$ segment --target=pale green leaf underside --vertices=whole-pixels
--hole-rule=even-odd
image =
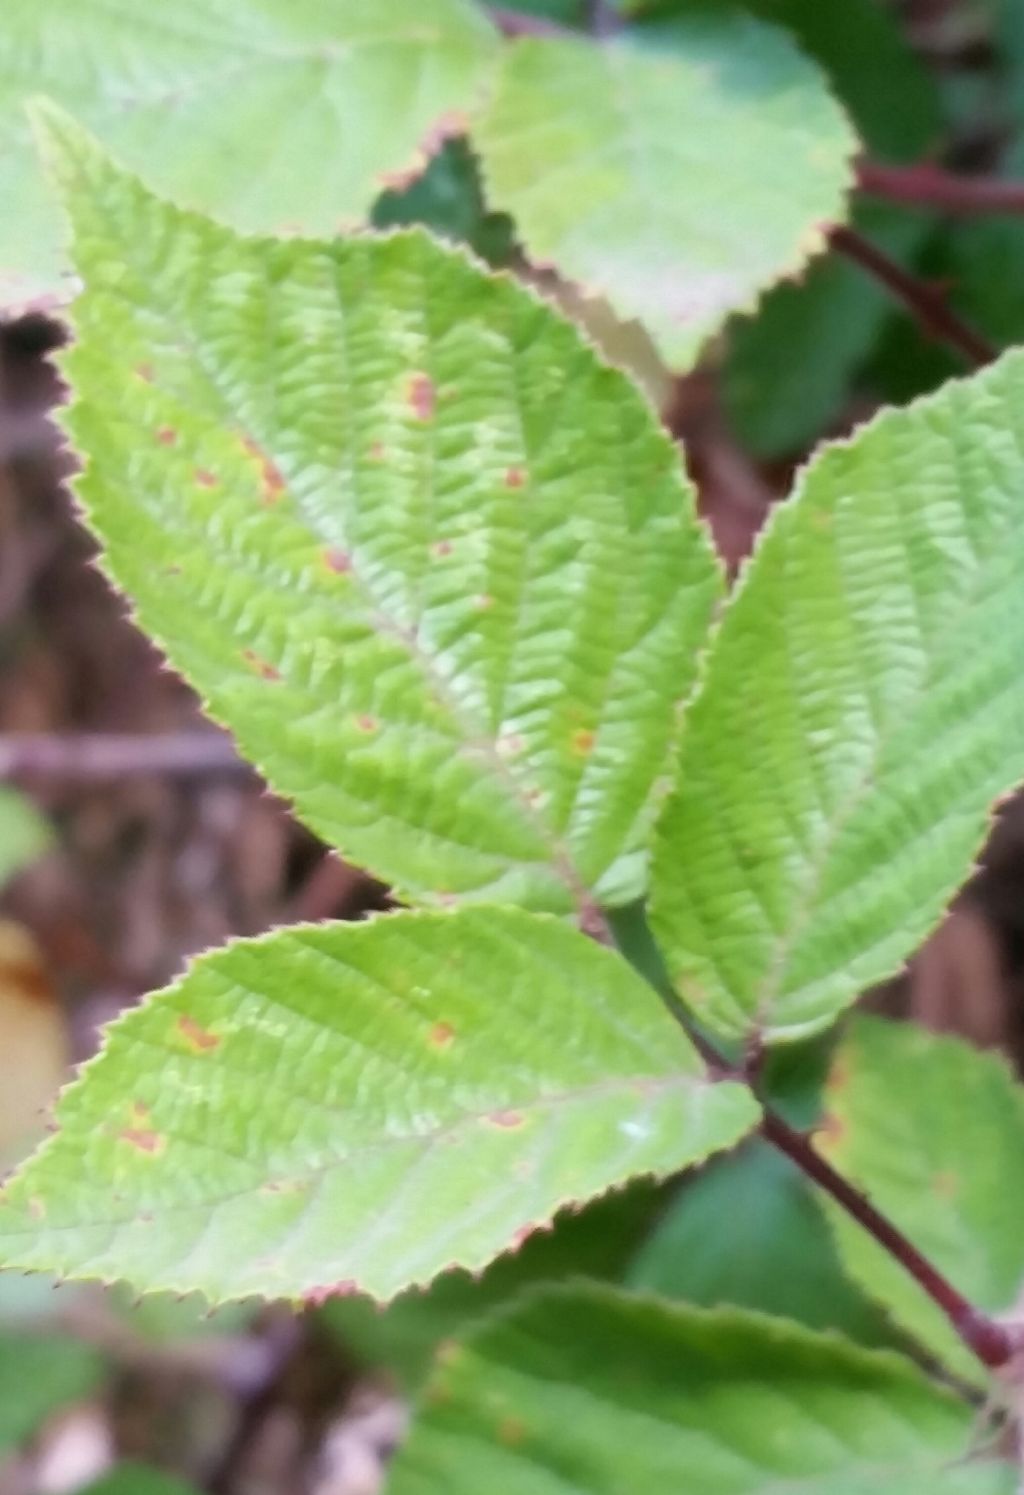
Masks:
[[[997,1314],[1013,1308],[1024,1287],[1024,1092],[999,1056],[976,1051],[962,1041],[875,1019],[859,1019],[844,1038],[826,1093],[827,1119],[817,1137],[817,1147],[867,1191],[874,1202],[980,1310]],[[829,1213],[846,1267],[852,1275],[933,1353],[963,1375],[977,1377],[977,1366],[932,1303],[899,1266],[844,1216]]]
[[[674,447],[626,376],[602,364],[574,327],[509,278],[493,276],[419,232],[328,243],[251,241],[159,202],[110,165],[70,123],[46,113],[49,150],[74,222],[76,263],[87,285],[72,315],[77,343],[65,363],[75,400],[65,425],[88,461],[77,487],[114,579],[137,605],[138,618],[271,781],[326,840],[415,899],[486,896],[562,910],[596,886],[609,901],[634,893],[679,703],[688,693],[721,578]]]
[[[780,508],[723,621],[683,738],[677,785],[656,834],[652,922],[680,993],[717,1032],[736,1036],[761,1027],[770,1039],[804,1035],[828,1024],[860,991],[898,968],[922,941],[969,870],[985,834],[992,802],[1024,777],[1024,508],[1024,355],[1012,352],[991,368],[902,410],[885,413],[849,441],[829,447],[802,475],[793,498]]]
[[[0,1196],[0,1259],[7,1265],[126,1280],[142,1290],[201,1291],[214,1301],[254,1294],[295,1297],[361,1289],[384,1299],[454,1263],[476,1270],[569,1200],[582,1200],[642,1172],[670,1172],[734,1142],[756,1122],[757,1106],[745,1087],[708,1081],[697,1056],[652,994],[623,961],[553,918],[492,908],[397,915],[362,926],[322,925],[281,932],[201,957],[182,980],[111,1026],[102,1052],[58,1106],[58,1130]]]
[[[544,1291],[444,1353],[408,1442],[397,1458],[388,1495],[623,1495],[627,1492],[684,1491],[689,1495],[890,1495],[1007,1495],[1015,1488],[1012,1468],[995,1462],[956,1465],[969,1448],[973,1413],[896,1355],[859,1350],[837,1337],[818,1334],[781,1320],[728,1309],[707,1312],[593,1287]]]
[[[382,173],[409,166],[422,139],[444,117],[468,110],[500,44],[490,23],[470,0],[187,0],[168,5],[112,5],[103,0],[5,0],[0,48],[0,202],[0,306],[24,304],[59,288],[64,261],[59,213],[41,177],[24,116],[25,98],[44,93],[68,107],[160,191],[248,230],[334,232],[342,220],[362,219],[380,189]]]
[[[492,203],[514,215],[528,252],[608,299],[620,315],[643,321],[669,365],[683,369],[730,312],[753,304],[762,288],[794,270],[825,243],[821,226],[842,217],[856,139],[818,69],[802,56],[783,31],[731,13],[645,27],[642,41],[632,36],[598,47],[585,40],[526,40],[506,50],[485,110],[473,129]]]

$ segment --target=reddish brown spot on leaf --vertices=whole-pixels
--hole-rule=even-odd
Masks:
[[[171,576],[179,576],[183,574],[183,569],[181,565],[176,563],[169,563],[164,568],[164,574]]]
[[[147,363],[143,363],[135,367],[134,372],[136,377],[143,382],[148,384],[152,384],[154,379],[154,371],[152,365]]]
[[[572,741],[572,745],[574,752],[581,756],[588,756],[592,751],[596,741],[594,732],[588,729],[581,729],[574,734]]]
[[[451,1025],[445,1022],[439,1022],[430,1029],[429,1040],[432,1047],[439,1049],[447,1049],[455,1039],[455,1030]]]
[[[198,486],[209,489],[217,487],[219,481],[215,474],[209,470],[204,468],[195,469],[195,481]]]
[[[161,426],[157,432],[157,438],[158,443],[164,446],[174,446],[178,440],[178,433],[174,428],[167,426]]]
[[[442,558],[449,556],[452,552],[453,547],[451,542],[447,540],[441,540],[434,544],[432,548],[432,552],[435,557]]]
[[[384,462],[386,454],[384,445],[379,441],[374,441],[369,448],[369,459],[375,462]]]
[[[163,1151],[166,1145],[166,1137],[150,1129],[134,1128],[126,1128],[119,1133],[119,1139],[137,1150],[149,1155],[156,1155]]]
[[[250,649],[245,649],[242,656],[248,666],[265,680],[275,682],[282,678],[279,670],[271,664],[263,659]]]
[[[436,409],[437,395],[433,380],[425,372],[415,372],[409,376],[406,388],[407,401],[416,419],[422,422],[429,422],[433,417]]]
[[[323,553],[323,560],[328,569],[334,573],[341,575],[349,573],[352,568],[352,559],[348,553],[338,548],[328,548]]]
[[[512,1416],[506,1416],[499,1423],[497,1429],[497,1437],[499,1442],[506,1447],[516,1447],[524,1442],[526,1435],[526,1427],[519,1419]]]
[[[525,1119],[521,1113],[513,1110],[500,1110],[488,1114],[486,1119],[492,1124],[503,1129],[516,1129],[523,1126]]]
[[[526,477],[522,468],[517,466],[512,466],[507,469],[504,480],[506,487],[512,490],[520,489],[525,485]]]
[[[839,1146],[844,1138],[846,1129],[840,1118],[833,1113],[829,1112],[824,1114],[815,1130],[814,1139],[817,1150],[825,1154]]]
[[[206,1053],[211,1052],[219,1047],[221,1043],[220,1037],[204,1028],[188,1015],[183,1013],[177,1021],[177,1031],[191,1050],[196,1053]]]
[[[376,718],[367,714],[361,714],[356,719],[356,724],[359,730],[366,733],[372,733],[378,729],[379,724]]]
[[[947,1200],[953,1200],[959,1192],[959,1177],[951,1171],[946,1170],[936,1173],[933,1178],[933,1189],[941,1197]]]

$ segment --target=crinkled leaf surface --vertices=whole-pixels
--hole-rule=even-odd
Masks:
[[[896,969],[920,943],[969,871],[986,831],[991,803],[1024,776],[1024,593],[1019,582],[1024,564],[1024,355],[1014,352],[972,379],[952,384],[908,409],[886,412],[848,442],[829,447],[802,475],[793,498],[779,509],[724,618],[683,737],[676,790],[666,807],[656,838],[652,922],[678,990],[707,1023],[731,1037],[762,1028],[770,1039],[794,1037],[823,1027],[864,988]]]
[[[254,1294],[318,1298],[359,1288],[384,1298],[453,1264],[477,1269],[569,1200],[582,1200],[642,1172],[669,1173],[737,1140],[756,1121],[757,1107],[746,1087],[708,1081],[695,1053],[651,992],[622,960],[554,918],[494,907],[396,916],[359,926],[310,926],[240,943],[199,959],[183,979],[110,1027],[104,1049],[57,1108],[58,1130],[0,1196],[0,1260],[11,1266],[50,1268],[91,1277],[123,1277],[141,1289],[201,1290],[213,1301]]]
[[[852,1177],[943,1273],[981,1310],[998,1314],[1013,1307],[1024,1287],[1024,1092],[999,1056],[975,1050],[958,1039],[933,1035],[915,1027],[866,1018],[857,1020],[843,1040],[826,1093],[827,1117],[816,1144],[842,1171]],[[933,1305],[905,1272],[851,1221],[829,1211],[846,1268],[938,1357],[954,1365],[961,1374],[977,1376],[977,1368]]]
[[[22,305],[59,288],[64,262],[59,214],[40,174],[22,107],[27,97],[45,93],[69,107],[161,191],[191,206],[209,210],[246,230],[333,232],[343,219],[362,218],[379,190],[382,174],[409,166],[427,132],[469,108],[500,44],[492,26],[470,0],[182,0],[166,6],[111,5],[100,0],[5,0],[3,18],[0,129],[0,306]]]
[[[159,202],[110,165],[76,129],[47,112],[49,150],[75,225],[75,259],[87,285],[73,315],[77,342],[66,363],[75,398],[66,426],[89,461],[77,486],[113,577],[135,602],[139,619],[272,782],[325,839],[414,898],[483,896],[566,909],[584,888],[613,900],[637,891],[657,780],[722,581],[674,447],[628,379],[601,363],[579,333],[532,294],[418,232],[329,243],[251,241]]]
[[[1000,1463],[957,1464],[970,1443],[973,1412],[896,1355],[859,1350],[837,1337],[817,1334],[782,1320],[730,1310],[689,1309],[595,1287],[545,1291],[450,1348],[430,1386],[409,1440],[396,1459],[389,1495],[622,1495],[626,1492],[685,1491],[687,1495],[774,1495],[798,1490],[809,1495],[867,1495],[898,1490],[905,1495],[993,1495],[1014,1490],[1014,1471]]]
[[[765,286],[796,269],[824,244],[822,225],[841,217],[855,138],[820,74],[783,33],[742,15],[699,15],[644,28],[600,46],[584,39],[527,39],[505,50],[496,85],[473,131],[491,201],[514,216],[528,252],[608,299],[619,314],[644,321],[669,364],[684,368],[729,312],[751,305]]]

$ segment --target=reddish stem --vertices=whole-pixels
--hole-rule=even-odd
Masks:
[[[1006,1365],[1013,1357],[1017,1345],[1007,1328],[972,1305],[870,1201],[867,1197],[839,1174],[802,1134],[793,1129],[778,1115],[766,1109],[761,1126],[762,1136],[789,1158],[803,1173],[825,1191],[885,1249],[919,1285],[943,1313],[962,1342],[986,1366],[994,1370]]]
[[[786,1155],[805,1176],[828,1194],[846,1213],[856,1220],[919,1285],[947,1319],[963,1344],[989,1369],[996,1370],[1007,1365],[1022,1347],[1010,1329],[973,1306],[949,1281],[870,1200],[832,1167],[813,1147],[807,1137],[790,1126],[783,1118],[762,1103],[761,1134],[768,1142]],[[655,988],[704,1061],[712,1079],[752,1084],[750,1058],[759,1063],[759,1044],[748,1045],[748,1065],[732,1065],[696,1026],[675,991],[658,983]]]
[[[929,336],[956,349],[972,367],[979,367],[991,362],[998,356],[998,350],[950,307],[941,291],[906,270],[869,240],[847,225],[837,225],[830,232],[830,241],[834,249],[883,284],[915,317],[921,327]]]
[[[906,205],[917,205],[936,208],[948,214],[962,216],[985,214],[1024,215],[1024,182],[957,174],[927,163],[905,166],[891,166],[869,161],[860,161],[858,168],[858,182],[861,189],[870,195]]]

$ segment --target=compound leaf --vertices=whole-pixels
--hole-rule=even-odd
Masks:
[[[724,618],[683,736],[676,791],[666,807],[656,839],[652,920],[678,991],[715,1030],[734,1037],[762,1029],[770,1041],[824,1028],[861,990],[896,970],[921,942],[967,874],[986,834],[991,804],[1024,776],[1024,692],[1019,681],[1024,642],[1024,533],[1019,518],[1024,475],[1024,354],[1015,351],[976,377],[952,384],[905,410],[886,412],[848,441],[831,446],[806,469],[790,502],[780,507]]]
[[[734,1142],[756,1122],[757,1107],[745,1086],[712,1083],[685,1037],[626,963],[554,918],[494,907],[439,913],[402,913],[361,926],[321,925],[280,932],[201,957],[183,979],[110,1027],[103,1051],[59,1104],[57,1131],[0,1195],[0,1258],[9,1266],[54,1269],[84,1277],[122,1277],[143,1290],[201,1291],[215,1301],[256,1294],[313,1300],[361,1289],[383,1299],[454,1264],[477,1270],[571,1200],[583,1200],[637,1174],[670,1172]]]
[[[914,1027],[864,1017],[851,1026],[838,1053],[826,1093],[827,1117],[817,1139],[818,1148],[858,1183],[942,1273],[982,1310],[997,1314],[1014,1307],[1024,1281],[1024,1092],[999,1056],[978,1051],[956,1038],[936,1036]],[[937,1356],[965,1375],[977,1376],[977,1366],[922,1290],[865,1232],[831,1209],[829,1215],[846,1268]]]
[[[109,163],[78,129],[47,111],[43,131],[75,225],[75,259],[87,286],[73,313],[77,343],[65,362],[75,398],[66,427],[88,461],[77,487],[114,579],[136,603],[139,620],[301,816],[350,860],[370,868],[411,898],[493,897],[563,910],[594,887],[609,901],[637,892],[659,776],[722,580],[673,446],[630,381],[601,362],[578,332],[533,294],[417,232],[328,243],[253,241],[160,202]]]
[[[628,33],[600,47],[584,39],[525,39],[506,49],[488,103],[473,128],[491,201],[514,216],[527,251],[608,300],[621,316],[642,320],[671,366],[685,369],[702,344],[730,312],[752,305],[763,287],[796,270],[824,244],[823,225],[842,216],[855,137],[816,67],[804,58],[784,33],[742,15],[701,14]]]
[[[973,1412],[899,1356],[855,1348],[841,1339],[757,1314],[690,1309],[594,1286],[537,1292],[522,1306],[449,1347],[429,1388],[410,1439],[396,1458],[390,1495],[569,1495],[620,1495],[626,1491],[685,1490],[688,1495],[757,1495],[797,1489],[809,1495],[868,1495],[881,1489],[916,1495],[1011,1495],[1015,1473],[1007,1463],[958,1461],[969,1449]]]
[[[0,306],[23,305],[59,289],[63,267],[59,215],[39,172],[23,110],[25,98],[42,92],[69,107],[159,190],[193,207],[209,210],[245,230],[333,232],[343,219],[361,219],[380,189],[383,173],[409,167],[428,131],[449,128],[469,109],[500,45],[492,25],[470,0],[224,0],[184,0],[158,8],[116,7],[96,0],[7,0],[4,11],[0,128]]]

